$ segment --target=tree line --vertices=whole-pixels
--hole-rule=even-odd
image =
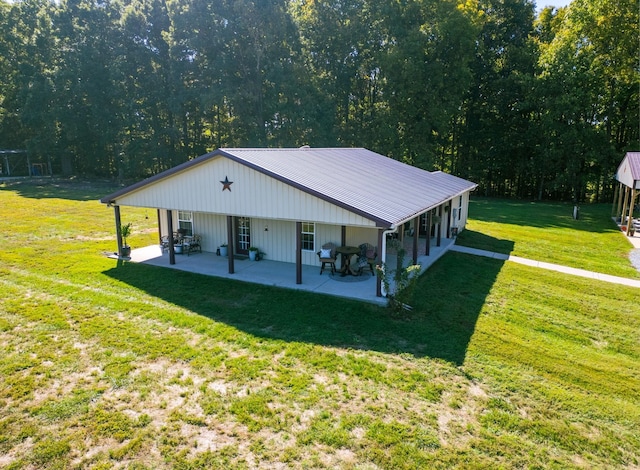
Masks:
[[[481,194],[523,198],[573,200],[611,200],[614,172],[626,151],[640,148],[637,2],[633,0],[573,0],[569,8],[546,8],[536,13],[536,4],[525,0],[0,0],[0,148],[26,148],[33,159],[49,157],[58,173],[127,179],[149,176],[219,147],[361,146],[428,170],[440,169],[479,183]]]

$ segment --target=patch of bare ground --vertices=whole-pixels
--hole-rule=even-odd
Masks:
[[[244,448],[242,454],[246,454],[248,451],[246,444],[247,440],[240,439],[237,433],[229,431],[223,423],[212,423],[209,425],[201,425],[183,424],[180,428],[180,434],[190,446],[190,456],[194,457],[201,453],[208,451],[217,452],[226,447],[233,446],[237,446],[239,449]]]
[[[471,434],[463,431],[477,424],[477,418],[480,414],[487,398],[487,394],[480,384],[472,382],[467,385],[462,385],[463,391],[451,389],[443,393],[441,403],[437,412],[438,435],[441,443],[444,445],[459,445],[471,438]]]
[[[72,238],[75,240],[82,241],[112,241],[113,239],[113,235],[105,236],[92,236],[80,235],[76,235]]]
[[[9,468],[10,465],[22,457],[26,455],[32,454],[33,444],[33,438],[29,437],[20,443],[16,445],[8,451],[4,453],[0,453],[0,468]]]

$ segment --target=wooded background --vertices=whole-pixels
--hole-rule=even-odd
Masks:
[[[327,146],[364,147],[428,170],[441,169],[478,183],[480,194],[523,198],[583,201],[612,200],[613,174],[627,150],[640,150],[639,93],[638,6],[636,0],[574,0],[568,8],[537,10],[528,0],[62,0],[0,0],[0,148],[27,149],[32,159],[51,157],[55,173],[127,179],[149,176],[219,147],[270,147]]]

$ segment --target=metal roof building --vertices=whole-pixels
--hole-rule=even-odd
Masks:
[[[397,233],[401,238],[406,230],[421,235],[427,244],[463,229],[467,218],[469,194],[477,184],[442,172],[429,172],[397,161],[363,148],[315,148],[304,147],[291,149],[222,148],[194,159],[102,198],[101,202],[114,207],[119,230],[120,206],[156,208],[159,212],[159,234],[167,236],[178,225],[202,236],[203,250],[214,251],[225,242],[234,253],[244,254],[250,246],[258,246],[271,259],[299,264],[318,264],[316,253],[325,242],[334,242],[339,245],[358,245],[368,243],[376,246],[383,262],[386,234]]]
[[[637,198],[640,193],[640,152],[627,152],[624,158],[618,168],[615,177],[619,184],[618,191],[614,193],[614,204],[613,209],[616,219],[624,227],[627,235],[632,235],[635,230],[634,223],[626,223],[633,220],[633,213]]]

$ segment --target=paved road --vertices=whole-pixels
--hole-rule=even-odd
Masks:
[[[614,276],[594,272],[565,266],[550,263],[542,262],[514,256],[477,249],[462,246],[452,245],[449,250],[469,254],[503,260],[540,268],[564,273],[603,281],[611,283],[624,285],[633,287],[640,288],[640,280],[637,280]]]

